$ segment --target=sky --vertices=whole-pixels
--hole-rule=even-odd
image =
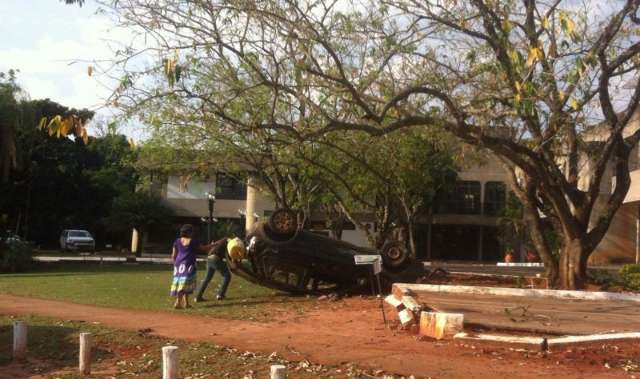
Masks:
[[[128,36],[124,30],[116,28],[108,16],[96,13],[98,6],[94,0],[87,0],[83,6],[67,5],[59,0],[0,0],[0,72],[5,72],[10,69],[19,69],[18,82],[31,99],[48,98],[65,106],[77,108],[87,108],[97,112],[96,120],[109,119],[117,110],[103,106],[106,98],[110,95],[113,84],[104,78],[88,75],[88,69],[92,61],[112,58],[118,40],[125,40]],[[129,124],[121,131],[135,138],[142,133],[135,124]]]

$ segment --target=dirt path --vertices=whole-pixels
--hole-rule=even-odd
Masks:
[[[28,314],[44,316],[67,320],[81,320],[100,323],[113,328],[134,331],[150,327],[154,334],[164,337],[197,341],[206,341],[250,351],[267,353],[276,352],[290,360],[307,360],[322,364],[336,364],[342,362],[354,362],[358,365],[400,374],[439,378],[492,378],[509,377],[528,378],[551,377],[609,378],[630,377],[621,370],[607,370],[601,365],[570,362],[566,364],[557,362],[556,358],[532,355],[528,358],[506,350],[499,353],[466,347],[450,342],[438,343],[430,341],[419,341],[414,336],[386,329],[382,323],[377,301],[356,298],[335,302],[322,302],[319,309],[307,313],[302,316],[294,315],[289,319],[266,323],[226,320],[175,312],[154,312],[117,309],[5,295],[0,295],[0,314],[13,315]],[[185,330],[184,325],[191,325],[186,334],[178,333]]]

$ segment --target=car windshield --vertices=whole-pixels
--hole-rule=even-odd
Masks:
[[[68,235],[70,236],[68,237],[91,237],[91,235],[86,231],[70,231]]]

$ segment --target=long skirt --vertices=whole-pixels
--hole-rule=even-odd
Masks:
[[[193,293],[195,289],[196,285],[196,273],[195,265],[189,265],[187,269],[183,265],[174,267],[174,272],[173,279],[170,292],[171,296],[186,295]]]

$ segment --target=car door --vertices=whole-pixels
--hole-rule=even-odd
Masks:
[[[60,248],[63,250],[67,249],[66,248],[66,242],[68,230],[64,230],[61,235],[60,238]]]

